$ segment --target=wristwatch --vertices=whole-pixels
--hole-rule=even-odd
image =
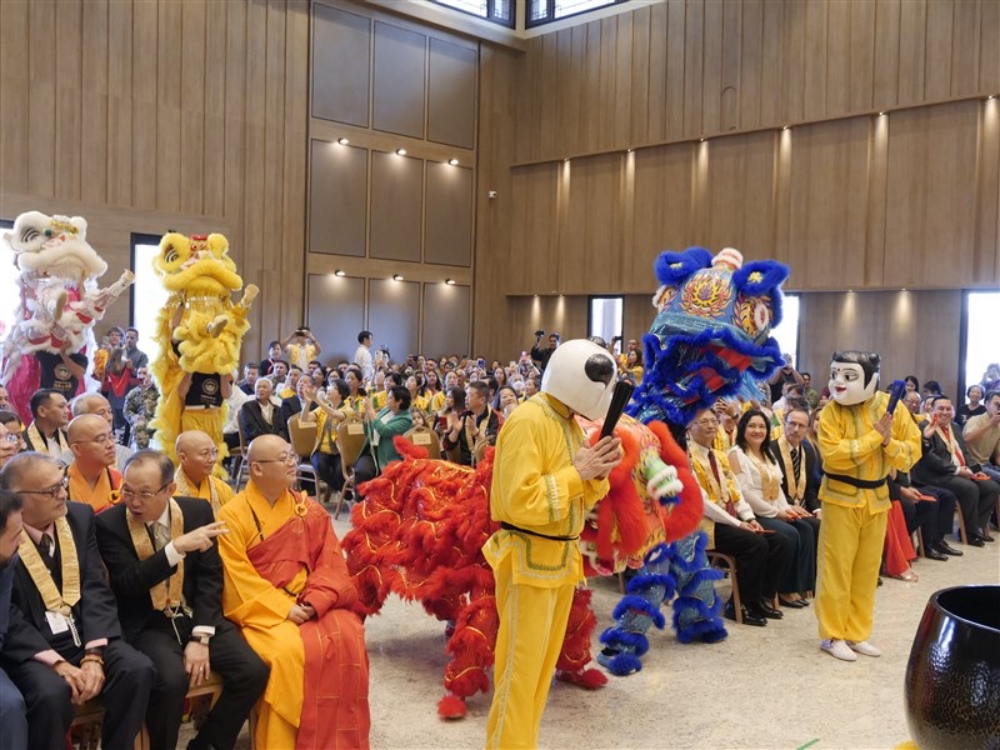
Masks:
[[[202,645],[208,647],[210,643],[211,636],[205,633],[197,635],[196,640]]]

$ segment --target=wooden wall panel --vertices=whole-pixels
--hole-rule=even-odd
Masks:
[[[975,253],[978,118],[982,104],[972,101],[896,113],[890,116],[885,257],[885,283],[890,286],[909,287],[934,279],[938,286],[960,286],[972,279]]]
[[[560,238],[558,288],[561,293],[582,294],[600,284],[612,289],[619,288],[621,283],[623,212],[621,185],[623,177],[624,156],[618,154],[579,161],[571,167],[564,165],[564,172],[568,172],[565,220],[562,224],[563,232]]]
[[[561,165],[547,164],[517,170],[513,175],[509,197],[499,196],[494,200],[510,201],[511,228],[510,263],[505,275],[508,281],[505,285],[508,294],[543,293],[556,293],[559,266],[558,253],[559,224],[558,219],[558,196]]]
[[[426,167],[424,237],[424,262],[429,263],[469,267],[472,261],[474,182],[472,169],[428,161]]]
[[[313,139],[311,146],[309,213],[309,237],[308,248],[309,252],[361,257],[366,255],[368,176],[369,152],[365,149]]]
[[[172,228],[191,233],[222,231],[228,235],[233,254],[245,282],[261,285],[263,292],[251,315],[252,328],[244,344],[251,359],[259,355],[260,344],[301,323],[304,306],[305,174],[307,158],[309,7],[307,0],[234,0],[224,3],[207,0],[4,0],[0,5],[0,151],[0,216],[11,219],[24,210],[83,215],[90,222],[88,235],[115,273],[129,264],[131,232],[160,233]],[[105,324],[128,324],[128,304],[111,306]]]
[[[374,258],[418,262],[421,258],[421,226],[424,162],[419,159],[376,151],[372,153],[372,182],[370,211],[371,221],[370,255]]]
[[[313,116],[364,127],[369,124],[371,78],[370,57],[372,21],[364,16],[323,5],[314,6],[312,112]]]
[[[368,318],[367,327],[372,333],[379,346],[385,345],[389,348],[392,358],[397,361],[402,361],[408,353],[417,353],[419,348],[421,297],[421,284],[412,282],[370,278],[368,282]]]
[[[377,21],[375,25],[374,42],[374,82],[373,127],[379,130],[419,138],[424,136],[425,64],[427,37],[421,34],[389,23]]]
[[[469,286],[424,283],[423,288],[423,300],[420,350],[427,356],[435,356],[454,353],[461,355],[471,352],[471,290]]]
[[[329,363],[345,359],[352,362],[358,345],[357,334],[366,328],[366,282],[365,278],[337,277],[331,274],[308,274],[308,300],[305,321],[322,346],[324,359]]]
[[[477,50],[431,37],[429,42],[428,81],[428,140],[472,150],[475,145],[476,106]]]

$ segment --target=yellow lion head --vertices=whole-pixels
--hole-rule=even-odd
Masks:
[[[154,271],[161,277],[164,287],[171,292],[183,292],[189,295],[202,295],[225,296],[242,288],[242,279],[236,272],[236,265],[228,255],[229,241],[221,234],[187,236],[171,231],[161,238],[159,255],[153,261]]]

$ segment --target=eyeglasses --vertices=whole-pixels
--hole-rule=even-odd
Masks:
[[[62,493],[67,492],[69,485],[69,477],[64,477],[58,483],[48,488],[40,490],[17,490],[18,494],[32,494],[47,495],[54,499],[58,499]]]
[[[701,427],[709,427],[718,426],[719,422],[716,418],[703,418],[703,419],[696,421],[695,424]]]
[[[202,451],[198,454],[200,458],[206,459],[210,458],[213,459],[217,458],[219,453],[218,450],[213,448],[214,449],[207,449]]]
[[[0,442],[4,443],[13,444],[18,443],[20,439],[20,435],[16,433],[8,433],[0,438]]]
[[[132,500],[137,498],[144,502],[150,500],[158,495],[170,485],[169,481],[153,492],[144,491],[140,492],[137,492],[131,488],[124,486],[121,489],[121,497],[125,500]]]
[[[114,436],[111,432],[88,440],[79,440],[75,443],[87,443],[110,444],[115,442]]]
[[[255,463],[282,463],[290,465],[298,462],[298,456],[293,453],[287,453],[272,459],[259,459],[252,462]]]

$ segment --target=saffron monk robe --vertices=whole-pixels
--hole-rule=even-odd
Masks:
[[[94,513],[88,505],[67,501],[62,465],[49,456],[29,451],[13,457],[0,472],[0,489],[16,493],[23,502],[22,517],[27,538],[19,550],[20,562],[14,577],[10,624],[0,663],[26,700],[31,750],[65,750],[67,733],[75,714],[74,705],[80,705],[100,694],[106,710],[102,728],[101,746],[110,750],[130,749],[142,726],[155,673],[151,661],[122,640],[115,599],[107,583],[97,544]]]
[[[117,460],[112,426],[103,418],[95,414],[84,414],[74,419],[70,424],[67,434],[74,461],[67,467],[68,489],[68,500],[88,504],[97,514],[118,503],[122,476],[114,466]]]
[[[235,494],[232,489],[226,482],[212,474],[218,457],[218,449],[213,440],[207,433],[199,430],[190,430],[180,434],[177,439],[175,445],[179,466],[174,478],[177,484],[177,494],[188,497],[197,497],[209,502],[215,515]]]
[[[216,523],[210,506],[199,498],[173,497],[177,487],[170,458],[160,451],[142,450],[130,458],[125,470],[121,504],[97,517],[98,543],[117,599],[124,639],[151,659],[157,671],[146,716],[151,750],[172,750],[176,747],[186,692],[207,682],[213,670],[224,682],[223,690],[188,750],[232,748],[252,708],[265,689],[270,671],[229,621],[222,617],[221,602],[223,575],[215,537],[226,532],[223,523]]]
[[[229,532],[218,538],[224,571],[223,614],[240,627],[248,643],[272,670],[263,699],[256,705],[256,747],[279,750],[335,750],[345,748],[368,748],[370,723],[368,698],[369,668],[362,621],[354,611],[358,596],[326,510],[306,496],[292,493],[298,458],[289,444],[277,435],[263,435],[249,445],[250,480],[245,491],[237,494],[219,513]]]

